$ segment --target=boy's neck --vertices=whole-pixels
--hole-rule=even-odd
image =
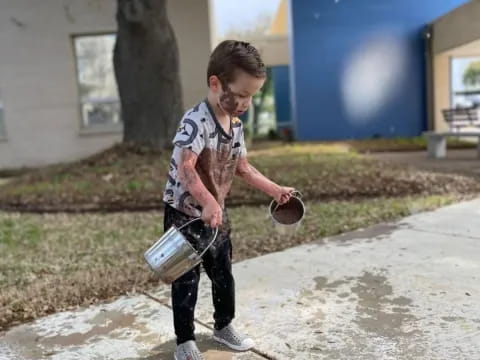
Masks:
[[[229,114],[225,113],[219,106],[219,105],[215,100],[215,96],[214,98],[213,94],[209,93],[207,96],[207,99],[210,105],[214,112],[217,119],[221,125],[225,128],[225,127],[229,127],[230,125],[231,118]]]

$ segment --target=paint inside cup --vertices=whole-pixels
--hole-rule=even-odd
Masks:
[[[295,197],[291,197],[289,201],[285,204],[281,205],[277,207],[278,204],[276,202],[272,202],[270,210],[272,217],[279,223],[285,225],[290,225],[295,224],[300,221],[303,217],[305,212],[303,204],[300,199]]]

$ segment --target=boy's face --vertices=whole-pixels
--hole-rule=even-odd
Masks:
[[[240,116],[248,109],[252,102],[252,98],[261,88],[265,82],[265,78],[256,78],[241,70],[238,70],[235,77],[235,81],[228,84],[222,85],[218,77],[214,76],[210,77],[210,88],[217,97],[217,104],[221,110],[230,115],[236,117]]]

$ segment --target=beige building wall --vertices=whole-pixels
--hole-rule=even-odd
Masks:
[[[434,71],[434,81],[433,79],[434,87],[433,91],[434,93],[434,130],[439,131],[448,130],[448,126],[443,117],[442,110],[450,107],[450,56],[445,54],[435,55],[433,63]]]
[[[450,94],[451,86],[451,60],[455,57],[480,56],[480,0],[472,0],[438,19],[432,25],[432,43],[433,91],[434,130],[445,130],[449,128],[444,119],[442,113],[442,109],[451,108],[451,102]]]
[[[289,41],[287,36],[281,35],[266,35],[260,38],[250,39],[249,40],[259,51],[261,55],[263,60],[267,66],[286,65],[290,64],[289,45]]]
[[[116,32],[115,16],[116,0],[41,0],[0,1],[0,103],[3,103],[7,137],[0,139],[0,168],[27,166],[35,166],[80,158],[96,152],[109,146],[121,139],[121,129],[108,129],[104,132],[82,133],[81,128],[81,117],[72,36]],[[209,14],[208,0],[170,0],[169,5],[169,15],[176,34],[180,51],[180,65],[185,107],[189,107],[205,96],[205,74],[210,48]]]
[[[480,39],[480,0],[471,0],[458,8],[438,19],[434,22],[433,27],[434,38],[433,39],[433,52],[436,54],[467,44]]]
[[[290,48],[289,43],[288,20],[288,11],[287,0],[281,0],[278,7],[270,27],[264,39],[257,39],[256,43],[262,53],[266,63],[271,66],[280,65],[288,65],[290,62]]]
[[[288,36],[288,11],[287,0],[281,0],[281,1],[277,10],[275,16],[269,29],[269,35],[279,35]]]

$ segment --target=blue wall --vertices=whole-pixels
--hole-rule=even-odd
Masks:
[[[273,82],[275,103],[275,109],[277,125],[280,127],[290,123],[292,118],[290,102],[290,92],[289,69],[289,65],[281,65],[277,66],[273,66],[272,69]]]
[[[355,138],[365,138],[373,136],[412,136],[420,134],[426,127],[425,70],[425,61],[423,31],[426,24],[467,1],[463,0],[290,0],[290,12],[292,27],[292,104],[297,140],[321,140]],[[364,75],[370,71],[371,76]],[[383,87],[377,84],[388,84]]]

